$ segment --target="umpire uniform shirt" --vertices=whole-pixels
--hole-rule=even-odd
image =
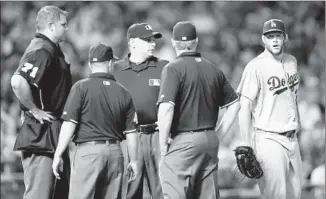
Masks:
[[[238,97],[220,69],[213,63],[201,57],[201,54],[196,52],[187,52],[181,54],[177,59],[166,66],[162,73],[162,83],[158,101],[158,103],[165,102],[169,102],[175,105],[175,110],[171,130],[172,136],[177,132],[183,132],[210,128],[214,128],[218,119],[219,107],[225,107],[237,101]]]
[[[123,131],[135,130],[135,125],[134,121],[135,117],[135,112],[132,100],[130,94],[119,84],[115,80],[114,76],[109,73],[94,73],[88,78],[77,82],[72,88],[66,103],[64,111],[62,115],[62,119],[78,124],[76,134],[73,141],[77,143],[99,140],[120,140],[124,139]]]
[[[54,43],[44,35],[39,33],[36,33],[35,38],[31,42],[25,52],[19,64],[19,66],[15,74],[18,74],[25,78],[31,86],[32,94],[35,103],[37,107],[43,110],[52,112],[55,116],[60,117],[72,84],[70,69],[70,64],[67,63],[63,54],[59,46]],[[29,111],[22,104],[21,105],[22,110]]]
[[[162,70],[168,61],[160,59],[154,56],[150,58],[145,62],[138,65],[129,61],[130,54],[124,59],[116,62],[114,69],[114,75],[118,82],[122,84],[130,93],[132,97],[136,110],[139,124],[151,124],[157,122],[157,110],[156,103],[160,85],[160,79]]]
[[[40,109],[51,112],[51,114],[57,118],[60,118],[63,108],[72,85],[71,80],[70,65],[65,60],[65,58],[59,46],[54,43],[44,35],[36,32],[35,38],[32,39],[23,56],[15,73],[17,75],[19,75],[26,79],[30,86],[33,99],[36,106]],[[51,153],[54,153],[56,143],[59,135],[55,133],[60,131],[62,121],[58,120],[55,120],[50,123],[40,124],[32,115],[26,107],[21,102],[20,104],[21,110],[24,111],[24,122],[17,137],[14,150],[22,150]],[[43,140],[43,135],[49,126],[54,134],[52,143],[47,138]]]

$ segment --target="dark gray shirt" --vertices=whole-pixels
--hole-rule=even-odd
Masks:
[[[125,58],[117,62],[114,67],[114,71],[113,73],[117,81],[123,85],[130,93],[132,97],[136,110],[139,124],[151,124],[157,121],[157,109],[156,104],[159,91],[161,73],[164,67],[168,62],[155,57],[151,57],[143,63],[137,65],[129,61],[130,54]]]
[[[219,108],[230,105],[238,100],[238,96],[225,77],[222,71],[213,63],[200,56],[200,53],[192,52],[182,54],[164,68],[161,79],[162,81],[158,100],[158,104],[164,102],[168,102],[175,105],[174,114],[171,130],[171,133],[181,132],[215,127],[218,118]]]
[[[123,131],[130,131],[135,130],[136,125],[135,124],[136,120],[135,109],[130,95],[125,88],[116,82],[114,76],[109,73],[94,73],[88,79],[81,80],[74,84],[69,95],[62,115],[62,119],[78,124],[74,139],[74,143],[98,140],[120,140],[124,139]]]

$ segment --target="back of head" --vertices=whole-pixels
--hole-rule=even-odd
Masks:
[[[96,63],[108,61],[112,60],[114,56],[113,55],[113,51],[111,47],[104,44],[99,43],[92,46],[91,47],[89,51],[89,62],[92,63]]]
[[[68,12],[61,9],[56,6],[45,6],[41,8],[37,14],[36,21],[36,31],[38,32],[42,31],[47,28],[48,23],[53,23],[60,20],[60,16],[62,15],[67,16],[68,14]]]
[[[175,26],[173,28],[173,39],[177,41],[186,41],[195,40],[197,37],[196,29],[194,25],[191,22],[187,21],[182,21],[175,24]]]
[[[92,46],[89,51],[89,62],[93,73],[94,72],[108,72],[109,68],[111,62],[110,61],[114,59],[113,51],[111,47],[100,43]]]
[[[173,28],[172,38],[174,42],[173,41],[175,49],[178,50],[190,50],[194,51],[196,49],[197,45],[197,35],[195,26],[190,22],[188,21],[182,21],[175,24],[175,26]]]

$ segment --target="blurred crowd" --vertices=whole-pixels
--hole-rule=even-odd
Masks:
[[[271,18],[278,18],[284,20],[290,40],[286,45],[286,51],[296,57],[298,61],[298,67],[301,78],[301,88],[299,92],[299,108],[301,115],[302,130],[299,135],[302,156],[304,163],[304,175],[307,185],[312,185],[312,174],[315,168],[325,164],[325,56],[325,2],[276,2],[224,2],[220,1],[198,2],[150,2],[146,1],[136,2],[97,2],[76,1],[72,2],[50,2],[55,5],[69,12],[67,41],[60,44],[70,64],[74,82],[82,78],[87,77],[90,71],[87,65],[87,58],[89,47],[97,42],[101,42],[113,47],[116,57],[123,58],[128,52],[126,34],[128,27],[134,22],[147,22],[156,30],[163,34],[163,38],[158,40],[156,56],[170,61],[175,58],[175,54],[170,43],[172,28],[177,21],[186,20],[192,21],[197,28],[199,39],[199,45],[198,50],[208,59],[218,64],[224,72],[235,89],[238,85],[244,68],[249,61],[264,49],[261,44],[261,34],[263,22]],[[49,2],[1,2],[1,172],[22,172],[18,153],[12,151],[20,121],[19,105],[10,85],[10,79],[24,51],[35,32],[35,20],[38,10]],[[236,174],[235,160],[232,151],[238,143],[240,138],[238,126],[236,123],[230,132],[222,139],[219,154],[220,161],[219,166],[222,188],[253,186],[252,182],[244,180]]]

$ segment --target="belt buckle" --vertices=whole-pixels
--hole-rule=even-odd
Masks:
[[[150,130],[148,128],[144,128],[141,132],[144,134],[151,134]]]
[[[140,132],[144,134],[151,134],[152,132],[151,133],[152,130],[150,126],[146,125],[140,125],[138,126],[139,132]]]
[[[141,132],[145,132],[145,134],[147,130],[146,126],[139,126],[140,133]]]
[[[141,125],[139,125],[136,127],[137,131],[142,132],[143,132],[143,126]]]

